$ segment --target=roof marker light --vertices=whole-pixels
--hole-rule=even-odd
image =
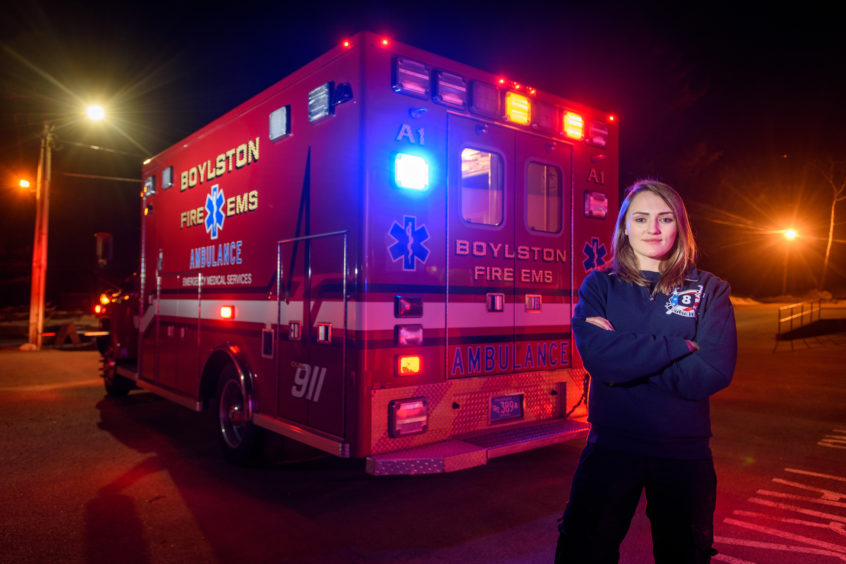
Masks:
[[[575,139],[582,139],[584,136],[584,121],[581,115],[571,112],[565,112],[563,119],[563,131],[567,137]]]
[[[395,182],[398,187],[413,190],[426,190],[429,185],[429,166],[425,158],[421,156],[404,153],[399,153],[396,157],[394,166],[395,170]]]
[[[505,102],[505,116],[507,120],[520,124],[529,125],[531,113],[531,103],[527,97],[516,92],[510,91],[506,93]]]

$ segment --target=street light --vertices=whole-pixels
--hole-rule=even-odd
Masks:
[[[54,123],[46,120],[43,125],[36,179],[36,216],[33,249],[30,311],[28,333],[28,343],[22,346],[22,350],[40,350],[42,346],[45,302],[45,296],[49,215],[49,202],[52,165],[52,150],[56,140]],[[87,113],[90,118],[101,120],[106,116],[102,107],[90,106]]]
[[[105,111],[103,107],[98,105],[92,105],[87,107],[87,114],[88,118],[94,121],[102,121],[105,117]]]

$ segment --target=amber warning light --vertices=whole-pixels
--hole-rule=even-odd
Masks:
[[[399,376],[409,376],[421,374],[421,357],[417,355],[403,355],[398,357],[397,372]]]
[[[575,139],[582,139],[584,136],[584,121],[581,115],[571,112],[565,112],[563,119],[563,129],[566,136]]]

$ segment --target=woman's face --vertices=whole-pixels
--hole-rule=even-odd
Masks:
[[[635,195],[631,202],[627,211],[625,232],[638,262],[639,269],[649,271],[660,271],[661,262],[672,252],[677,237],[678,229],[676,219],[670,206],[658,194],[645,190]]]

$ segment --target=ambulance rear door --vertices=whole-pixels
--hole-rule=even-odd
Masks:
[[[454,378],[562,368],[569,365],[570,283],[569,267],[572,149],[570,145],[549,138],[486,122],[450,115],[448,138],[449,178],[448,182],[449,268],[447,308],[447,376]]]

